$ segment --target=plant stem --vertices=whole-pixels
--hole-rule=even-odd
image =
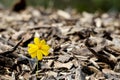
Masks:
[[[36,75],[37,77],[38,75],[38,58],[36,61],[37,66]]]

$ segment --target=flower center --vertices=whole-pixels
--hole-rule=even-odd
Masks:
[[[38,45],[39,49],[43,48],[42,47],[42,45]]]

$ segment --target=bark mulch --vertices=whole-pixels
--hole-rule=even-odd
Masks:
[[[86,12],[78,13],[74,10],[54,10],[50,9],[36,8],[28,7],[27,9],[19,13],[8,10],[0,10],[0,80],[56,80],[119,80],[120,76],[120,14],[118,13],[113,12],[105,13],[98,13],[100,12],[90,13]],[[45,39],[47,42],[51,47],[49,56],[45,56],[42,61],[39,61],[38,71],[38,75],[36,75],[36,71],[37,69],[36,64],[36,60],[31,58],[27,51],[27,46],[28,44],[33,42],[34,37],[38,37],[42,39]]]

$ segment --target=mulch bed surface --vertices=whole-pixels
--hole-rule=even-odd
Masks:
[[[8,10],[0,10],[0,80],[56,80],[119,80],[120,76],[120,14],[118,13],[113,12],[105,13],[101,13],[97,12],[93,13],[84,12],[78,13],[74,10],[53,10],[49,9],[37,8],[28,7],[27,9],[19,13]],[[34,37],[38,37],[41,39],[45,39],[48,44],[51,48],[50,50],[50,54],[47,56],[43,57],[43,60],[38,62],[38,75],[36,75],[37,65],[36,67],[36,59],[32,59],[28,53],[27,49],[28,49],[27,45],[34,42],[33,41]]]

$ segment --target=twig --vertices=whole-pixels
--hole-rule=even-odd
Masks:
[[[23,40],[22,38],[13,48],[7,51],[1,52],[0,55],[3,55],[11,53],[15,51],[16,49],[20,44]]]

